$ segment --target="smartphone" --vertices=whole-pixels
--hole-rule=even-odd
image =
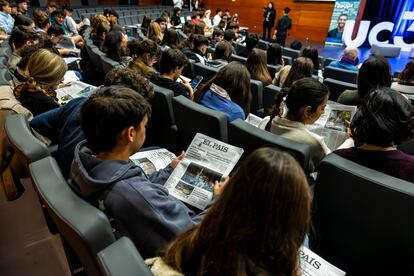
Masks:
[[[198,75],[192,79],[190,83],[191,86],[194,91],[199,85],[202,82],[203,78],[203,77],[199,75]]]

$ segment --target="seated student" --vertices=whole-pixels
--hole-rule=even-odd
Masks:
[[[288,87],[292,85],[294,81],[304,78],[312,76],[313,68],[313,63],[311,59],[304,57],[299,57],[293,62],[292,66],[288,65],[284,67],[278,72],[276,73],[274,81],[273,81],[275,85],[283,88]]]
[[[264,87],[265,86],[272,84],[272,79],[268,71],[267,64],[267,58],[266,53],[264,50],[258,49],[253,49],[248,57],[246,64],[246,66],[251,76],[251,79],[258,80],[262,82]]]
[[[406,65],[402,73],[399,74],[399,79],[397,82],[393,82],[391,86],[391,88],[402,93],[409,94],[414,94],[414,60],[410,60]]]
[[[224,32],[224,40],[230,42],[233,48],[233,54],[235,54],[237,53],[236,48],[237,50],[237,46],[236,42],[237,36],[233,30],[229,29]]]
[[[21,14],[17,16],[14,22],[14,27],[20,26],[24,26],[28,27],[28,30],[33,31],[35,30],[35,24],[33,20],[29,17]]]
[[[153,41],[158,45],[162,45],[161,44],[163,40],[163,34],[161,30],[161,28],[159,24],[155,22],[151,22],[149,25],[148,29],[147,38]]]
[[[158,75],[155,74],[151,76],[150,81],[158,86],[166,88],[171,90],[174,92],[174,96],[182,95],[189,98],[193,99],[193,90],[189,82],[181,78],[181,82],[177,82],[177,80],[180,76],[184,67],[187,65],[188,61],[187,57],[178,49],[168,49],[161,54],[161,58],[159,64],[160,70],[160,74]]]
[[[80,47],[83,47],[84,42],[82,37],[80,35],[70,32],[70,31],[65,24],[66,13],[62,10],[57,10],[52,13],[52,17],[54,17],[56,22],[56,24],[53,24],[52,22],[52,26],[58,25],[64,32],[64,35],[68,36],[72,39],[73,43]]]
[[[215,48],[217,44],[223,40],[224,36],[224,32],[221,30],[217,28],[215,28],[212,34],[212,35],[209,39],[209,47],[214,48]]]
[[[120,63],[126,63],[129,58],[127,55],[127,41],[128,43],[127,36],[121,31],[116,30],[112,30],[106,35],[104,43],[102,49],[104,53],[106,53],[107,57],[111,59]]]
[[[364,61],[358,73],[357,90],[345,90],[339,97],[337,101],[342,104],[349,105],[359,105],[362,98],[363,98],[373,89],[380,87],[390,87],[392,83],[392,73],[391,68],[387,59],[381,56],[372,56]]]
[[[5,31],[7,35],[10,35],[13,29],[14,25],[14,20],[12,16],[10,15],[11,11],[10,5],[8,1],[4,0],[1,0],[0,3],[0,9],[1,7],[0,16],[0,27]]]
[[[8,64],[9,68],[14,69],[12,70],[16,69],[16,65],[20,60],[21,59],[20,55],[20,51],[25,47],[33,44],[37,44],[39,42],[39,38],[37,34],[34,32],[29,30],[28,27],[24,26],[19,26],[14,29],[13,30],[9,39],[9,43],[12,50],[12,54],[9,58],[8,60]]]
[[[96,31],[101,23],[105,23],[106,25],[110,25],[109,21],[107,19],[104,15],[98,14],[94,14],[96,15],[91,16],[90,24],[89,37],[91,40],[94,40],[96,33]]]
[[[323,82],[323,74],[321,69],[320,68],[319,57],[318,50],[315,48],[311,46],[306,46],[308,47],[304,48],[301,54],[301,56],[309,58],[312,61],[313,65],[313,70],[312,74],[316,76],[318,76],[318,80],[321,82]]]
[[[181,25],[181,18],[180,20],[181,8],[179,7],[174,7],[173,12],[173,14],[171,18],[171,22],[172,26],[176,26]]]
[[[205,85],[203,89],[197,90],[194,97],[196,102],[197,102],[204,106],[217,111],[223,112],[226,116],[229,122],[241,118],[243,121],[250,110],[251,97],[252,98],[250,87],[250,74],[245,66],[238,62],[231,62],[220,69],[216,76]]]
[[[96,206],[100,206],[114,221],[115,227],[121,234],[129,237],[143,256],[152,256],[169,241],[197,223],[202,216],[197,216],[183,203],[169,194],[167,189],[163,185],[173,170],[183,157],[184,153],[172,161],[166,168],[147,176],[141,168],[130,161],[129,157],[138,151],[145,141],[145,127],[149,119],[151,112],[150,104],[140,95],[134,91],[123,87],[112,86],[100,88],[91,95],[83,105],[80,112],[81,127],[87,139],[75,147],[75,155],[71,170],[71,186],[90,202]]]
[[[205,56],[208,46],[208,39],[201,35],[194,35],[193,38],[193,47],[192,52],[188,54],[189,58],[201,63],[201,64],[205,64],[206,60]]]
[[[112,26],[117,25],[118,23],[119,18],[119,14],[113,9],[109,9],[107,14],[107,18],[109,22],[111,25]]]
[[[398,178],[406,180],[410,182],[414,182],[414,156],[407,154],[395,148],[400,144],[414,136],[414,108],[406,98],[398,92],[386,87],[374,89],[371,93],[364,98],[358,110],[354,116],[351,125],[352,136],[356,143],[362,146],[345,149],[337,150],[334,153],[352,161],[367,167]]]
[[[148,79],[155,73],[153,66],[157,61],[157,55],[158,47],[156,43],[148,39],[130,46],[129,48],[132,58],[128,64],[128,68],[135,70],[143,76]]]
[[[95,45],[99,49],[101,50],[102,49],[107,35],[110,31],[110,26],[109,22],[101,22],[97,27],[92,38],[93,45]]]
[[[329,64],[329,66],[348,70],[358,72],[358,66],[357,68],[358,60],[358,51],[357,47],[349,46],[344,49],[343,56],[342,56],[339,61],[334,61]]]
[[[35,24],[35,32],[40,33],[47,33],[47,31],[51,25],[49,18],[47,14],[47,13],[42,10],[38,9],[36,9],[33,13],[33,20]]]
[[[27,79],[25,83],[19,85],[14,88],[14,94],[18,100],[22,103],[22,105],[31,111],[34,116],[38,115],[52,109],[59,107],[58,100],[56,97],[56,90],[61,81],[62,81],[67,70],[67,66],[64,60],[58,55],[46,49],[41,49],[34,53],[33,53],[28,62],[26,72]]]
[[[61,169],[63,175],[67,180],[70,176],[70,172],[71,164],[73,159],[75,146],[81,141],[86,138],[81,128],[79,120],[79,113],[82,106],[88,98],[80,97],[72,100],[60,107],[44,113],[37,116],[31,121],[30,126],[40,134],[50,139],[53,144],[57,144],[58,148],[54,155]],[[125,68],[115,68],[106,75],[104,86],[109,86],[113,85],[124,86],[140,93],[145,99],[149,100],[154,96],[154,91],[148,80],[144,78],[137,72],[133,70]]]
[[[265,129],[282,137],[298,142],[309,145],[311,149],[310,163],[309,165],[310,171],[314,171],[324,157],[331,152],[324,141],[323,137],[313,133],[306,129],[305,125],[315,123],[323,113],[328,101],[329,91],[327,87],[316,80],[309,78],[303,78],[293,83],[290,89],[286,89],[278,95],[275,101],[274,109],[270,118],[265,127]],[[283,103],[287,106],[287,114],[282,118],[283,108]],[[285,100],[282,99],[286,96]]]
[[[34,44],[23,48],[20,52],[21,58],[19,62],[16,66],[16,70],[9,70],[12,77],[12,85],[11,89],[14,89],[14,87],[27,81],[26,71],[28,62],[32,54],[39,50],[39,49],[46,48],[45,46],[38,43],[39,44]]]
[[[249,33],[246,37],[245,41],[246,43],[246,48],[241,51],[237,52],[237,55],[248,58],[249,56],[258,43],[259,39],[258,35],[255,33]]]
[[[233,49],[231,44],[227,41],[222,41],[217,44],[216,45],[215,50],[213,56],[213,60],[218,61],[224,64],[231,62],[232,58]]]
[[[179,37],[177,31],[174,31],[176,30],[169,28],[171,29],[166,29],[164,34],[163,39],[162,45],[163,49],[169,49],[169,48],[173,49],[177,49],[179,44]]]
[[[75,35],[79,35],[78,28],[77,30],[77,25],[75,21],[72,17],[73,13],[73,9],[69,6],[64,6],[63,9],[65,16],[64,24],[69,33]]]
[[[184,34],[187,34],[185,35],[189,36],[195,33],[195,25],[191,20],[187,20],[184,24],[183,26],[183,30]]]
[[[152,19],[148,16],[145,15],[143,18],[140,28],[142,32],[146,37],[148,33],[148,29],[149,25],[152,21]]]
[[[267,64],[271,65],[275,65],[279,68],[275,71],[277,72],[285,65],[284,60],[282,54],[282,49],[280,45],[276,43],[273,43],[269,45],[267,52]]]
[[[221,194],[220,199],[209,209],[201,223],[188,230],[179,236],[166,247],[160,257],[149,259],[145,261],[155,275],[299,275],[299,258],[298,251],[301,246],[310,227],[311,213],[311,194],[305,174],[294,158],[273,148],[260,148],[253,152],[240,166],[233,174],[224,186],[215,186],[216,191]]]
[[[167,19],[162,16],[161,17],[156,19],[154,22],[158,24],[160,27],[161,33],[164,34],[166,29],[167,29],[167,23],[168,25],[169,16],[168,16],[168,20]],[[164,12],[163,14],[165,14]]]

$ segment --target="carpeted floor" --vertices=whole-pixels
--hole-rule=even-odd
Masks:
[[[5,199],[3,194],[0,195],[0,274],[17,276],[22,275],[70,275],[70,273],[59,236],[60,235],[51,235],[48,229],[41,209],[39,200],[29,179],[24,179],[23,184],[25,191],[21,197],[16,200],[8,202]]]

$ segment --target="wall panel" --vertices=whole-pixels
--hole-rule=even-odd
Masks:
[[[329,24],[334,6],[334,2],[318,2],[312,3],[296,2],[292,0],[276,0],[274,1],[277,14],[277,18],[281,17],[283,13],[283,9],[288,6],[292,9],[290,16],[292,19],[293,25],[292,29],[289,33],[289,37],[304,40],[307,38],[312,41],[320,42],[324,42],[328,31]],[[229,8],[232,14],[236,11],[239,15],[240,21],[242,26],[247,26],[250,30],[258,33],[262,33],[263,14],[263,7],[269,2],[262,0],[235,0],[233,3],[232,0],[206,0],[206,7],[211,9],[214,16],[216,8],[224,9]]]

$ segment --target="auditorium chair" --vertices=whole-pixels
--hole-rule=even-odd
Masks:
[[[281,68],[282,67],[275,65],[271,65],[269,64],[267,65],[268,71],[272,79],[276,78],[275,77],[275,75]]]
[[[410,275],[412,271],[410,264],[412,260],[414,223],[412,219],[414,208],[414,184],[373,170],[350,161],[334,154],[329,154],[321,163],[319,169],[314,191],[313,203],[314,207],[310,240],[311,249],[329,262],[346,272],[346,275]]]
[[[293,156],[299,163],[305,171],[307,171],[309,162],[310,152],[310,148],[308,145],[296,142],[279,136],[270,132],[258,128],[240,119],[237,119],[229,124],[228,129],[228,142],[232,145],[243,148],[244,152],[242,158],[247,157],[252,152],[258,148],[267,146],[274,147],[287,152]]]
[[[293,61],[292,62],[292,57],[283,55],[282,57],[285,63],[285,65],[292,65]]]
[[[31,178],[42,201],[53,220],[56,224],[60,234],[72,274],[74,274],[84,269],[88,275],[102,275],[95,255],[116,240],[111,226],[108,219],[104,213],[76,195],[72,190],[62,175],[58,166],[54,158],[47,157],[29,164]]]
[[[276,96],[281,92],[281,88],[277,86],[273,85],[267,85],[269,86],[265,86],[263,90],[263,106],[264,116],[267,116],[271,114],[271,111],[274,105]]]
[[[205,65],[197,62],[193,64],[194,73],[194,77],[198,75],[202,76],[203,78],[202,83],[206,83],[210,80],[216,75],[219,70],[220,69],[211,66]]]
[[[103,72],[106,77],[106,74],[112,70],[112,69],[116,68],[123,67],[120,63],[111,59],[105,55],[101,55],[103,56],[100,56],[101,60],[101,64],[103,71]]]
[[[359,73],[352,71],[343,69],[335,67],[328,66],[324,68],[324,70],[323,75],[324,79],[328,78],[337,80],[350,83],[356,84],[357,82],[357,74]]]
[[[187,149],[197,132],[201,133],[224,142],[227,142],[227,118],[224,113],[212,110],[192,101],[185,97],[180,95],[181,96],[174,97],[172,101],[173,109],[178,132],[178,149],[179,151]]]
[[[102,66],[101,61],[101,57],[106,55],[102,52],[95,46],[93,45],[85,45],[86,49],[91,61],[91,66],[93,69],[93,71],[89,73],[91,82],[90,83],[96,86],[102,85],[104,82],[105,75]]]
[[[300,56],[300,52],[301,51],[292,49],[290,48],[284,47],[283,46],[282,51],[283,56],[291,57],[293,61],[299,57]]]
[[[349,83],[329,78],[325,78],[323,82],[329,89],[330,93],[329,98],[329,100],[334,101],[336,102],[339,97],[342,93],[343,91],[348,90],[357,90],[357,85],[353,83]]]
[[[247,60],[247,58],[234,54],[232,54],[231,59],[233,61],[237,61],[243,64],[246,64]]]
[[[329,66],[330,63],[337,60],[338,59],[332,58],[326,57],[328,58],[324,58],[323,63],[323,67],[325,67]]]
[[[181,30],[176,30],[181,41],[182,40],[188,39],[188,36]]]
[[[269,44],[270,43],[261,39],[259,39],[259,40],[256,47],[265,51],[267,51]]]
[[[251,92],[252,98],[250,106],[250,113],[252,113],[259,116],[263,116],[263,83],[260,81],[251,79],[250,82]]]
[[[194,67],[195,61],[192,59],[188,59],[188,63],[187,64],[182,71],[182,75],[186,77],[191,79],[194,78]]]
[[[172,105],[172,99],[174,95],[173,91],[165,88],[160,87],[156,85],[152,84],[154,88],[154,97],[150,101],[152,108],[151,120],[149,121],[146,133],[146,139],[144,147],[154,146],[158,146],[163,147],[173,152],[176,152],[177,140],[177,127],[175,123]]]
[[[143,259],[130,239],[126,237],[122,237],[98,253],[97,256],[98,262],[103,276],[130,276],[134,275],[145,276],[151,276],[153,275],[150,271],[147,265],[145,264]]]
[[[414,138],[412,138],[410,139],[399,145],[398,144],[398,149],[402,150],[403,151],[408,154],[414,155]]]
[[[7,67],[4,67],[0,68],[0,85],[10,85],[10,81],[12,80],[9,69]]]

